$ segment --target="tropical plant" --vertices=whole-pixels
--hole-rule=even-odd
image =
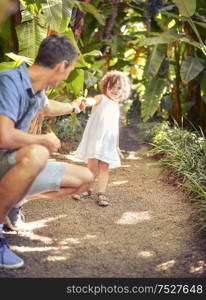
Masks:
[[[5,62],[11,63],[8,67],[12,66],[10,59],[4,53],[13,53],[34,59],[40,43],[43,38],[55,31],[67,34],[75,43],[81,54],[75,69],[68,80],[55,89],[49,92],[49,96],[59,100],[63,98],[71,99],[82,94],[96,93],[98,79],[108,70],[118,69],[127,73],[131,78],[133,85],[133,99],[140,101],[142,118],[145,122],[155,116],[165,119],[175,119],[180,125],[183,119],[185,124],[189,124],[188,120],[202,127],[204,132],[206,131],[206,121],[205,117],[206,109],[206,75],[205,58],[206,48],[204,42],[206,38],[205,30],[206,24],[206,4],[204,0],[113,0],[109,2],[101,0],[84,0],[80,1],[70,0],[20,0],[21,5],[18,12],[1,25],[0,32],[0,60],[5,63],[2,67],[6,67]]]

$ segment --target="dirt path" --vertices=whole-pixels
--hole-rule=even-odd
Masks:
[[[191,218],[192,208],[184,193],[176,187],[167,183],[154,159],[145,154],[146,148],[137,137],[137,132],[133,129],[123,128],[120,135],[122,139],[120,143],[121,148],[127,151],[122,168],[111,171],[110,183],[108,189],[112,199],[112,206],[107,208],[101,208],[96,205],[94,200],[85,200],[81,202],[73,200],[69,197],[63,199],[31,201],[25,204],[24,210],[30,231],[22,232],[17,235],[13,233],[7,233],[8,240],[11,246],[25,261],[25,266],[18,270],[10,271],[6,270],[0,272],[0,277],[55,277],[80,278],[84,277],[93,278],[111,277],[144,278],[158,277],[175,278],[206,277],[206,270],[204,246],[204,241],[200,240],[194,230],[194,225]]]

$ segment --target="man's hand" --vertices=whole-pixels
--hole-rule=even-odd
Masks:
[[[85,110],[86,106],[86,98],[82,97],[80,97],[76,99],[72,102],[72,104],[75,108],[75,113],[79,113],[84,110]]]
[[[51,153],[57,152],[60,149],[61,145],[60,141],[54,133],[50,133],[45,135],[44,134],[44,139],[43,143],[45,147],[49,150],[50,154]]]

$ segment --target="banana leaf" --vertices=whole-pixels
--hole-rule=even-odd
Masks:
[[[159,33],[158,36],[146,38],[141,38],[141,40],[139,40],[139,44],[138,42],[139,47],[144,46],[156,45],[161,44],[169,44],[174,42],[179,39],[179,35],[175,33],[165,31],[167,32]]]
[[[198,57],[194,57],[188,56],[185,61],[184,60],[181,66],[180,73],[182,81],[186,84],[193,79],[204,69],[205,65],[205,63],[203,59]]]
[[[163,44],[164,45],[155,45],[149,58],[148,63],[146,69],[145,77],[146,76],[152,76],[152,77],[156,76],[164,59],[166,56],[166,54],[167,46]]]
[[[81,92],[83,91],[84,83],[84,70],[80,69],[76,69],[69,75],[69,79],[66,84],[67,86],[68,91],[73,93],[76,97],[80,96]]]
[[[34,18],[34,19],[28,22],[23,23],[17,26],[16,29],[19,45],[19,54],[24,56],[29,57],[34,59],[36,56],[41,42],[47,35],[47,28],[45,28],[41,26],[36,22],[36,18]]]
[[[196,8],[196,0],[173,0],[174,4],[175,3],[179,10],[179,13],[183,16],[188,17],[192,16],[195,12]]]
[[[152,117],[158,108],[160,104],[160,100],[161,100],[164,89],[166,87],[167,83],[167,82],[165,79],[161,78],[155,78],[150,81],[145,93],[144,97],[144,101],[141,104],[141,115],[143,118],[144,123],[146,121],[151,117]]]

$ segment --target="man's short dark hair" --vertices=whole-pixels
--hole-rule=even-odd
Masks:
[[[51,68],[57,64],[63,61],[67,61],[71,64],[72,64],[79,54],[77,49],[72,42],[68,37],[68,36],[60,34],[52,34],[46,38],[41,42],[37,56],[35,60],[35,64],[36,64]]]

